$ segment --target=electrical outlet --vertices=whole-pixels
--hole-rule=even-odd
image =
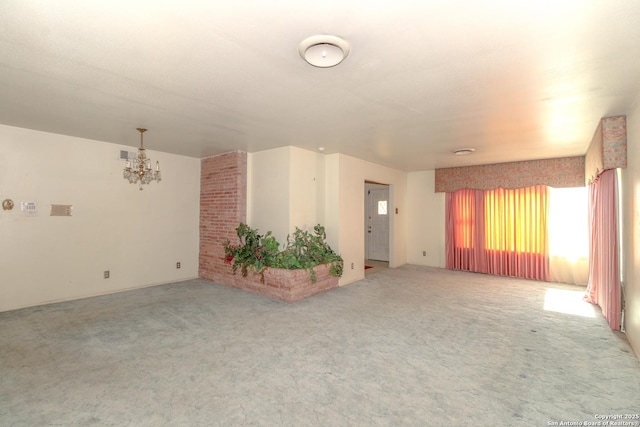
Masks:
[[[181,268],[181,262],[178,261],[176,264],[176,268],[179,269]]]
[[[105,272],[104,270],[104,279],[108,279],[110,276],[110,271],[106,270]]]
[[[354,267],[354,263],[351,263],[351,268],[353,271]]]
[[[422,255],[423,253],[423,256],[426,256],[426,251],[423,251]]]

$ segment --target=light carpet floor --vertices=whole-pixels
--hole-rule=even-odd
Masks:
[[[369,260],[365,260],[365,265],[371,267],[366,269],[365,270],[365,278],[384,269],[388,268],[389,264],[387,261]]]
[[[640,409],[640,365],[623,335],[610,330],[597,309],[593,318],[550,310],[569,308],[593,316],[593,307],[581,302],[575,287],[563,285],[412,266],[382,270],[361,281],[291,305],[200,280],[195,280],[99,297],[0,313],[0,426],[368,426],[439,425],[546,426],[562,422],[597,422],[596,415],[639,413]],[[574,297],[553,305],[547,295]]]

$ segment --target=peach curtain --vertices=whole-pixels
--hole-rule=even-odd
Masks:
[[[600,306],[603,314],[612,329],[620,330],[621,296],[618,258],[616,182],[616,173],[613,168],[602,172],[589,186],[590,259],[589,268],[589,279],[585,299],[589,302]]]
[[[465,189],[446,194],[446,215],[447,219],[446,242],[446,268],[548,281],[550,277],[548,245],[548,204],[549,194],[548,187],[541,185],[511,190],[501,188],[487,191]]]

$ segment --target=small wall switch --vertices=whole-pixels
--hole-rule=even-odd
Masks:
[[[353,271],[354,267],[354,263],[351,263],[351,268]]]
[[[422,255],[423,253],[423,256],[426,256],[426,251],[423,251]]]
[[[110,276],[110,271],[106,270],[108,271],[104,271],[104,279],[108,279]]]

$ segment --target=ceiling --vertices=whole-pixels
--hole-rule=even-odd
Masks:
[[[601,117],[626,114],[640,94],[640,1],[617,0],[503,1],[370,1],[340,0],[310,1],[169,1],[3,0],[0,4],[0,123],[8,125],[133,146],[139,145],[138,127],[146,127],[145,146],[153,150],[200,158],[237,149],[253,152],[287,145],[344,154],[405,171],[425,170],[443,167],[580,155],[584,154]],[[302,39],[319,34],[338,35],[348,42],[352,51],[342,64],[332,68],[315,68],[302,61],[297,48]],[[453,156],[452,149],[474,147],[472,156]]]

